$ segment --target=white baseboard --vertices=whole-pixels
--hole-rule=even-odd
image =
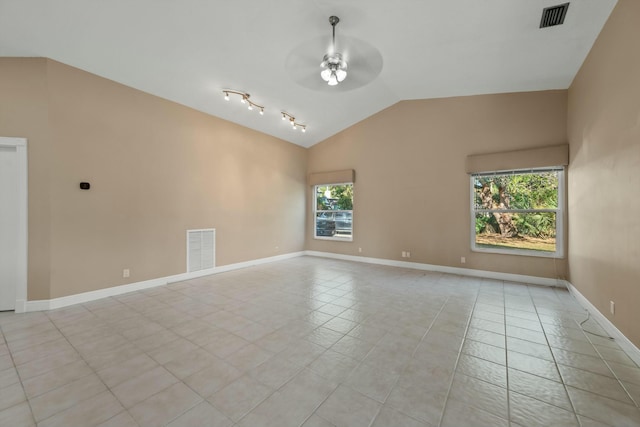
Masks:
[[[565,283],[569,291],[582,307],[586,309],[597,322],[610,336],[614,338],[616,342],[635,363],[640,367],[640,350],[603,314],[583,295],[569,282],[565,280]]]
[[[15,307],[14,309],[15,313],[25,313],[26,311],[26,307],[27,301],[22,299],[17,299],[15,303]]]
[[[167,278],[159,278],[149,280],[92,291],[46,300],[27,301],[25,307],[27,312],[35,311],[52,310],[76,304],[89,302],[107,297],[159,286],[167,284]]]
[[[200,271],[180,274],[123,285],[57,298],[46,300],[38,300],[30,301],[16,300],[15,312],[19,313],[57,309],[80,303],[84,303],[108,297],[191,279],[298,257],[305,255],[382,265],[468,276],[556,287],[566,287],[573,296],[616,341],[632,360],[640,366],[640,350],[605,316],[574,287],[570,282],[540,277],[453,267],[384,259],[331,253],[316,251],[301,251],[231,264]]]
[[[192,279],[209,275],[222,273],[225,272],[269,263],[294,258],[306,255],[305,251],[300,251],[269,257],[263,258],[237,263],[222,266],[190,273],[185,273],[169,277],[168,283],[172,283]]]
[[[403,261],[338,254],[325,252],[313,251],[305,251],[306,255],[344,260],[382,265],[445,273],[459,275],[500,280],[555,287],[565,287],[564,282],[556,279],[525,275],[487,271],[445,266]]]
[[[16,313],[58,309],[75,304],[84,303],[100,299],[177,282],[239,269],[307,255],[328,258],[383,265],[469,276],[549,286],[564,286],[564,283],[553,279],[522,275],[460,268],[375,258],[346,255],[314,251],[301,251],[231,264],[200,271],[180,274],[117,286],[82,293],[48,300],[22,301],[16,301]]]
[[[165,285],[171,283],[182,281],[204,276],[211,275],[268,263],[297,257],[305,255],[304,251],[296,252],[231,264],[200,271],[180,274],[133,283],[96,290],[47,300],[22,301],[16,301],[16,313],[51,310],[65,307],[76,304],[88,302],[112,296],[115,296],[131,292]]]

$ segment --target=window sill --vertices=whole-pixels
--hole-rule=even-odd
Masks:
[[[352,236],[341,236],[337,235],[335,236],[330,237],[320,236],[314,236],[314,239],[317,240],[338,241],[343,242],[350,242],[354,241]]]
[[[471,249],[472,252],[481,253],[486,253],[506,255],[526,256],[531,257],[547,258],[562,259],[564,258],[563,254],[556,252],[547,252],[531,250],[521,249],[501,249],[479,248],[472,246]]]

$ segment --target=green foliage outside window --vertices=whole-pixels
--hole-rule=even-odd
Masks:
[[[343,185],[338,185],[316,186],[317,211],[326,210],[353,210],[353,184],[345,184]]]
[[[475,177],[474,185],[475,189],[475,205],[477,209],[524,209],[528,210],[547,209],[558,209],[558,174],[554,171],[546,172],[499,175],[483,175]],[[555,237],[556,229],[556,212],[502,213],[503,214],[485,212],[476,214],[475,223],[476,234],[490,233],[499,233],[510,237],[525,236],[542,238]]]

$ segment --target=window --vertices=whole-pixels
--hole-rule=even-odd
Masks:
[[[346,183],[342,184],[320,185],[314,186],[314,219],[315,217],[314,237],[318,239],[340,240],[345,241],[352,241],[353,233],[353,183]]]
[[[471,175],[471,203],[472,209],[471,222],[472,250],[476,251],[561,258],[563,254],[563,208],[564,168],[551,168],[522,171],[507,171],[491,173],[479,173]]]

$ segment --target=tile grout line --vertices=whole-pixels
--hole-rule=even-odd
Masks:
[[[444,308],[449,301],[452,296],[447,296],[446,300],[442,304],[440,308],[429,325],[412,352],[410,358],[410,360],[414,358],[415,352],[416,354],[418,348],[425,338],[444,309]],[[405,366],[400,373],[393,383],[389,390],[375,415],[370,422],[368,427],[371,427],[375,422],[387,400],[398,383],[404,372],[408,368]],[[406,414],[398,410],[398,412],[402,413],[410,418],[415,419],[415,418]],[[369,352],[369,353],[373,350],[373,346]],[[363,360],[361,363],[364,363],[364,357]]]
[[[554,348],[549,345],[547,339],[547,346],[550,350],[553,360],[548,362],[554,363],[557,371],[559,366],[566,366],[570,368],[601,376],[608,378],[612,378],[601,374],[593,372],[589,370],[571,366],[572,365],[566,365],[562,363],[557,363],[554,355],[551,349]],[[559,374],[560,381],[551,380],[545,377],[532,373],[526,371],[522,371],[519,369],[511,368],[518,371],[524,372],[530,375],[545,379],[561,384],[565,387],[565,391],[573,409],[573,404],[568,393],[565,385],[561,375]],[[550,405],[563,410],[568,411],[568,410],[553,403],[546,402],[535,397],[527,396],[535,400]],[[598,393],[593,393],[592,391],[583,389],[577,388],[579,390],[588,392],[597,395],[598,397],[602,397],[613,400],[618,402],[623,403],[617,399],[602,395]],[[557,335],[546,332],[543,325],[543,334],[546,335],[557,336]],[[594,357],[581,353],[576,354],[581,355],[587,357]],[[568,352],[574,352],[572,351],[559,348],[560,350]],[[540,320],[541,325],[547,324],[541,320]],[[602,358],[598,359],[604,362],[607,362]],[[578,414],[574,409],[574,413],[577,417]],[[573,339],[567,336],[567,339],[573,340]],[[512,350],[515,352],[520,353],[516,350]],[[522,353],[520,354],[529,355],[526,353]],[[528,355],[531,357],[535,357],[536,356]],[[517,392],[516,392],[516,394],[522,394]],[[538,344],[533,342],[531,343]]]
[[[369,427],[374,423],[386,401],[401,377],[402,373],[400,373],[394,382],[389,391],[386,395],[382,403],[363,394],[366,397],[380,404],[380,406],[376,412],[375,416],[370,420]],[[421,342],[431,329],[437,318],[439,316],[450,297],[448,297],[441,306],[436,315],[429,325],[427,329],[420,339],[418,343],[412,352],[411,358],[412,358]],[[301,425],[312,416],[315,414],[324,420],[324,418],[316,414],[317,409],[333,394],[337,388],[337,386],[314,410],[305,420]],[[362,365],[367,365],[364,361],[367,355],[371,353],[377,344],[381,339],[380,337],[377,341],[362,359],[358,363],[353,370],[355,371],[358,367]],[[402,413],[410,418],[415,419],[415,418]],[[385,330],[385,334],[390,332]],[[406,365],[403,369],[403,373],[406,367]],[[339,387],[341,383],[338,383],[338,387]],[[344,386],[351,388],[347,385]],[[347,333],[345,336],[349,335]]]
[[[503,289],[503,299],[504,321],[504,326],[505,354],[505,365],[507,402],[507,422],[510,427],[512,423],[511,418],[511,393],[509,385],[509,369],[508,350],[507,327],[507,314],[506,299],[504,295],[504,287]]]
[[[175,377],[178,381],[159,391],[149,396],[141,402],[138,402],[136,405],[141,403],[165,391],[169,388],[176,384],[182,383],[184,385],[190,390],[194,392],[200,399],[196,404],[188,408],[166,423],[167,424],[178,418],[195,407],[203,402],[211,403],[207,401],[207,399],[203,397],[195,390],[187,384],[181,379],[165,368],[164,364],[161,363],[152,357],[149,352],[142,349],[137,346],[133,343],[127,337],[122,335],[121,332],[116,330],[115,333],[124,338],[128,342],[133,345],[137,348],[145,355],[155,362],[159,366],[166,370],[171,376]],[[162,326],[164,330],[173,332],[171,328],[167,327],[152,319],[145,315],[145,313],[138,310],[133,306],[124,302],[120,301],[116,299],[119,303],[125,305],[148,320]],[[178,341],[180,339],[184,339],[197,346],[198,348],[203,350],[210,354],[208,351],[203,348],[203,346],[197,344],[182,335],[176,334],[179,337],[170,342]],[[107,385],[107,389],[110,391],[123,407],[125,412],[129,413],[130,408],[126,408],[125,406],[111,390]],[[144,295],[148,298],[152,298],[156,299],[153,294],[150,295],[144,292],[140,291],[136,291]],[[227,362],[225,359],[212,354],[213,357],[216,357],[223,361]],[[220,411],[224,416],[235,424],[235,422],[228,417],[223,413],[225,412]],[[202,320],[201,317],[194,316],[194,320]],[[185,294],[185,296],[192,300],[197,301],[195,299]],[[195,374],[204,370],[208,368],[206,367],[194,373]],[[235,336],[238,336],[229,331],[228,330],[227,332]],[[153,335],[155,333],[151,333],[151,334],[143,336],[145,337]],[[109,365],[101,369],[106,369],[107,367],[115,365],[115,363],[113,365]],[[217,312],[224,311],[224,308],[216,311]],[[123,412],[121,412],[110,418],[110,419],[118,415]],[[203,321],[208,324],[210,324],[210,322]],[[139,423],[132,417],[137,424]],[[239,350],[245,347],[244,346],[237,350]],[[97,371],[94,370],[97,376]],[[212,404],[213,408],[216,406]],[[87,310],[91,311],[88,307]],[[179,293],[179,291],[173,291]],[[209,306],[211,304],[205,304]],[[163,303],[165,302],[158,300]],[[247,373],[245,372],[243,375]]]
[[[19,372],[15,363],[12,352],[10,348],[6,337],[3,330],[2,332],[0,327],[1,334],[5,345],[7,348],[8,354],[11,360],[14,369],[18,377],[21,388],[23,393],[25,397],[25,401],[27,404],[33,421],[37,424],[31,403],[25,391],[22,377]],[[9,409],[24,402],[20,402],[4,410]]]
[[[111,390],[107,384],[102,379],[97,373],[96,369],[91,366],[80,351],[70,342],[66,334],[61,331],[55,321],[50,317],[49,313],[44,313],[56,329],[64,338],[67,342],[87,365],[91,371],[91,374],[88,374],[78,379],[86,378],[90,375],[94,375],[105,387],[108,392],[119,402],[124,411],[121,411],[104,421],[106,421],[123,412],[128,410]],[[100,394],[101,392],[94,395],[81,399],[73,405],[67,408],[65,408],[57,412],[42,420],[37,422],[37,424],[68,410],[79,404]],[[56,390],[78,380],[75,380],[51,390],[50,391]],[[84,304],[79,304],[87,311],[92,312],[88,308],[84,307]]]
[[[458,351],[454,365],[453,371],[447,392],[446,394],[444,406],[443,406],[437,426],[440,427],[442,423],[450,395],[459,362],[468,332],[472,318],[476,308],[477,303],[482,286],[482,282],[481,281],[476,291],[475,300],[473,304],[473,308],[470,313],[466,323],[465,329],[460,347]]]
[[[84,378],[92,374],[94,374],[103,384],[106,388],[107,392],[108,390],[120,404],[124,410],[115,414],[111,417],[106,420],[107,421],[119,415],[124,412],[130,413],[128,408],[120,400],[117,396],[112,390],[102,379],[95,368],[90,365],[83,354],[69,341],[67,335],[63,333],[53,319],[50,318],[47,313],[49,320],[56,328],[61,334],[69,344],[78,354],[81,358],[87,365],[92,372],[93,373],[87,375],[80,378]],[[186,386],[200,397],[202,400],[195,405],[189,408],[185,411],[176,417],[174,419],[182,415],[188,411],[201,402],[206,400],[200,396],[197,392],[187,385],[184,381],[177,377],[171,372],[167,370],[169,374],[178,380],[176,383],[172,384],[165,388],[156,392],[149,396],[141,402],[138,402],[136,405],[143,402],[156,395],[167,390],[170,387],[176,384],[181,383]],[[165,369],[164,365],[159,362],[152,357],[145,351],[136,346],[135,343],[131,342],[132,340],[123,335],[122,335],[121,331],[116,328],[109,322],[105,322],[106,326],[108,326],[110,331],[124,339],[128,343],[134,345],[138,349],[144,354],[156,363],[161,367]],[[159,323],[154,321],[146,316],[144,314],[128,304],[127,304],[116,299],[119,303],[125,305],[137,313],[141,315],[147,319],[156,323]],[[51,415],[51,417],[71,408],[84,401],[96,396],[97,394],[80,401],[74,405],[69,408],[66,408],[56,413]],[[116,362],[100,369],[105,369],[111,367],[115,365],[120,362]],[[93,313],[93,311],[89,308],[84,306],[84,304],[81,304],[86,311]],[[53,389],[49,391],[56,390],[68,384],[66,384]],[[142,292],[141,293],[152,299],[154,297],[151,295],[147,295]],[[171,330],[163,325],[161,325],[165,330]],[[133,420],[138,424],[137,420],[132,417]],[[151,334],[145,336],[154,335],[153,334]],[[183,337],[179,338],[187,339]],[[135,293],[139,292],[141,291],[137,291]],[[145,373],[149,371],[147,370]],[[130,293],[133,294],[134,292]]]
[[[256,408],[267,400],[276,393],[278,392],[295,379],[297,375],[305,369],[309,369],[309,370],[323,379],[323,380],[328,381],[324,378],[307,367],[313,362],[310,362],[305,365],[293,376],[272,392],[244,414],[239,418],[237,422],[232,420],[234,426],[238,424],[248,415]],[[300,425],[304,424],[309,418],[315,414],[317,410],[335,391],[340,385],[340,382],[313,410],[308,417],[305,418]],[[314,359],[314,361],[328,350],[333,346],[333,343],[332,346],[328,348],[325,348],[323,352],[319,356]],[[319,325],[310,332],[312,332],[328,322],[326,321]],[[315,311],[317,311],[317,309],[299,317],[305,317]],[[303,339],[309,334],[305,334],[304,336],[297,338],[298,339]],[[333,317],[331,320],[338,317],[338,315],[332,315]],[[277,355],[282,352],[276,352],[272,357]],[[265,361],[257,366],[259,366],[267,362]],[[330,289],[333,289],[341,285],[338,285]],[[330,303],[324,303],[323,306],[328,304]],[[348,336],[345,332],[344,336]],[[326,282],[331,279],[323,281]],[[316,344],[310,341],[312,344]],[[319,417],[323,419],[325,418]]]
[[[610,361],[605,358],[599,350],[597,345],[591,340],[590,332],[586,331],[578,321],[574,319],[575,322],[579,324],[580,329],[594,349],[600,358],[605,364],[614,377],[618,382],[632,402],[634,403],[636,407],[640,409],[640,400],[636,401],[631,394],[619,376],[614,371],[609,363]],[[611,337],[611,341],[617,344],[615,338]],[[602,328],[595,319],[593,319],[600,328]],[[634,362],[635,367],[639,367],[635,364]],[[607,396],[602,396],[607,398]],[[589,318],[586,319],[589,320]]]
[[[597,347],[591,340],[588,334],[583,329],[583,332],[587,338],[588,342],[593,346],[596,352],[600,358],[605,364],[609,370],[630,399],[634,403],[637,408],[640,408],[640,401],[636,401],[630,393],[625,385],[615,372],[611,367],[608,360],[604,358],[600,352]],[[602,397],[608,398],[606,395]],[[616,400],[618,399],[613,399]]]
[[[317,416],[324,420],[326,420],[318,414],[316,414],[317,409],[325,403],[328,399],[335,391],[339,387],[341,383],[338,383],[338,386],[330,393],[327,396],[311,413],[300,425],[301,426],[310,418],[315,414]],[[365,355],[358,363],[354,368],[352,372],[356,370],[359,367],[364,364],[364,360],[373,350],[382,337],[381,338],[377,340]],[[379,414],[380,410],[380,407],[369,424],[369,426],[373,423]],[[363,325],[363,323],[359,322],[358,321],[358,326]],[[335,343],[329,348],[330,350],[335,344]],[[355,327],[348,331],[351,332],[351,330],[355,329]],[[389,332],[385,330],[385,334]],[[347,332],[344,336],[348,336]],[[335,317],[333,318],[337,317],[339,316],[333,316]],[[366,396],[364,396],[368,398],[370,397]],[[384,404],[383,402],[382,405]]]
[[[531,298],[535,312],[541,325],[542,329],[545,339],[553,360],[554,366],[557,372],[566,394],[568,400],[571,406],[574,417],[580,427],[582,424],[575,407],[573,400],[568,392],[567,385],[558,367],[558,362],[554,353],[551,345],[548,339],[546,330],[542,325],[543,323],[540,319],[540,315],[536,301],[532,298]],[[564,302],[562,305],[564,306]]]
[[[191,407],[188,408],[184,411],[168,422],[170,422],[176,419],[195,407],[203,402],[209,402],[200,395],[197,391],[192,388],[181,379],[165,368],[164,364],[161,363],[152,357],[149,352],[139,348],[129,339],[125,336],[121,334],[121,331],[116,331],[116,334],[123,337],[125,340],[133,345],[137,348],[144,354],[168,372],[171,376],[175,377],[178,381],[159,391],[149,396],[141,402],[137,403],[136,405],[145,401],[165,391],[170,387],[176,384],[182,383],[184,385],[196,394],[201,400]],[[165,326],[147,316],[144,312],[138,310],[133,306],[125,302],[120,301],[116,299],[119,303],[125,305],[148,320],[162,326],[164,330],[172,331],[173,332],[171,328]],[[211,354],[203,348],[203,346],[193,342],[187,338],[181,335],[175,334],[179,337],[174,340],[170,342],[173,342],[182,339],[186,340],[195,345],[200,349],[202,349],[209,354]],[[125,406],[111,390],[107,385],[107,389],[113,394],[123,407],[128,413],[130,408],[126,408]],[[136,291],[136,293],[139,292],[144,295],[148,298],[152,298],[157,300],[153,294],[149,294],[141,291]],[[223,358],[214,355],[211,356],[217,357],[221,360],[226,362],[227,361]],[[194,319],[202,320],[201,317],[195,316],[194,315]],[[195,299],[187,295],[181,294],[195,301]],[[197,373],[207,369],[206,367],[196,372]],[[145,337],[153,335],[155,333],[151,333],[151,334],[143,336]],[[217,312],[224,311],[224,308],[216,311]],[[233,335],[238,336],[228,331],[226,331]],[[210,324],[209,322],[204,321],[205,323]],[[93,370],[96,374],[97,376],[97,371]],[[158,300],[162,303],[165,301]],[[237,350],[239,350],[245,347],[244,346]],[[114,415],[115,418],[119,413]],[[230,421],[234,421],[227,417]],[[88,307],[87,310],[91,311]],[[179,291],[173,291],[179,293]],[[133,420],[137,423],[137,420]],[[109,366],[102,368],[104,369]],[[166,305],[169,307],[171,305]],[[243,375],[247,373],[245,372]],[[223,413],[226,416],[227,415]]]

